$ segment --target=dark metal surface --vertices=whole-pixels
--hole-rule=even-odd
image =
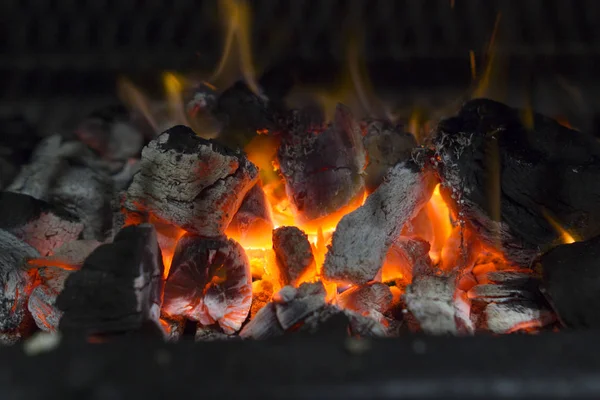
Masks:
[[[75,340],[64,341],[56,350],[36,356],[26,356],[19,347],[0,348],[0,399],[54,399],[77,398],[102,399],[213,398],[231,399],[236,398],[337,399],[410,398],[414,399],[587,398],[600,398],[600,359],[596,350],[598,332],[572,333],[463,338],[447,337],[407,337],[391,340],[355,341],[334,337],[290,338],[269,342],[225,342],[197,343],[185,342],[174,345],[139,340],[100,345],[86,345]]]

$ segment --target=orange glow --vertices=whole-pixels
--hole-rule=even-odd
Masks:
[[[163,75],[163,81],[165,92],[167,96],[167,103],[169,107],[169,112],[173,123],[176,124],[188,125],[188,121],[186,115],[182,95],[183,89],[184,87],[183,78],[170,72],[165,72]]]
[[[571,244],[579,240],[571,233],[570,233],[559,224],[554,218],[550,216],[550,213],[544,210],[543,214],[549,223],[556,231],[560,236],[562,244]]]
[[[158,132],[159,126],[151,110],[146,96],[131,82],[125,78],[121,78],[117,83],[117,91],[120,98],[129,108],[138,112],[143,116],[155,132]]]
[[[473,50],[470,50],[469,53],[469,57],[471,74],[472,80],[475,81],[477,77],[477,68],[476,63],[475,54]]]
[[[66,270],[76,270],[80,268],[77,266],[71,265],[60,259],[52,256],[44,258],[39,258],[29,259],[27,262],[29,265],[37,267],[54,267]]]
[[[440,262],[441,252],[444,246],[451,234],[453,229],[450,218],[450,210],[443,199],[440,190],[440,185],[438,184],[434,190],[431,198],[426,207],[426,213],[432,223],[433,229],[433,239],[431,242],[430,257],[433,263],[436,264]]]

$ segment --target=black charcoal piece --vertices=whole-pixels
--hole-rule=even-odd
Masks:
[[[215,142],[200,138],[189,128],[182,126],[175,126],[160,135],[143,149],[140,170],[135,176],[127,191],[125,207],[130,210],[150,213],[189,232],[200,234],[206,236],[218,236],[223,233],[238,210],[246,194],[258,180],[258,169],[241,154],[222,147]]]
[[[412,150],[417,146],[416,138],[411,134],[402,130],[400,126],[396,126],[386,121],[380,120],[365,120],[361,125],[366,133],[363,139],[364,146],[368,155],[368,162],[365,172],[365,182],[367,190],[371,192],[375,190],[381,183],[387,172],[393,167],[400,162],[407,161],[411,159]]]
[[[538,303],[524,300],[520,301],[515,301],[504,303],[491,303],[487,305],[484,311],[487,329],[495,333],[502,334],[511,333],[519,330],[528,329],[539,329],[555,321],[555,316],[553,312],[543,305]]]
[[[208,325],[218,323],[225,333],[231,334],[239,330],[250,310],[252,299],[252,279],[248,259],[242,247],[232,239],[212,239],[186,234],[178,242],[165,286],[163,308],[164,313],[173,317],[184,317]]]
[[[270,206],[259,182],[249,190],[239,208],[230,223],[226,232],[228,237],[234,238],[241,242],[244,246],[261,247],[264,243],[264,237],[270,234],[273,228],[273,223],[271,217]]]
[[[549,251],[540,258],[540,262],[543,272],[542,287],[550,303],[558,315],[562,323],[571,328],[600,328],[600,236],[586,241],[562,245]]]
[[[273,248],[276,258],[276,262],[279,272],[280,282],[282,286],[288,285],[297,286],[298,281],[304,274],[309,273],[316,275],[316,263],[312,252],[312,248],[307,236],[303,231],[296,227],[281,227],[274,230],[272,238]]]
[[[27,301],[34,287],[35,275],[29,272],[26,267],[26,259],[39,257],[37,250],[8,232],[0,229],[0,343],[13,343],[21,338],[30,317],[27,311]]]
[[[531,130],[523,124],[521,111],[488,99],[478,99],[467,102],[456,116],[443,121],[437,127],[434,145],[436,154],[434,162],[442,179],[441,191],[447,203],[460,214],[460,218],[470,224],[486,244],[499,248],[510,261],[526,266],[539,254],[560,242],[560,232],[552,225],[557,225],[585,240],[600,234],[600,210],[595,199],[600,198],[600,144],[594,136],[567,128],[549,118],[535,113]]]
[[[60,330],[71,331],[82,331],[89,334],[99,334],[140,330],[147,322],[158,323],[163,285],[163,268],[161,252],[156,239],[156,233],[152,225],[145,224],[126,227],[115,236],[113,243],[103,245],[95,249],[85,261],[81,269],[71,274],[67,279],[63,290],[56,300],[56,306],[64,312],[60,325]]]
[[[44,256],[54,252],[57,248],[78,238],[84,227],[77,217],[62,208],[34,198],[28,195],[10,192],[0,192],[0,229],[6,230],[35,248]]]
[[[466,334],[473,333],[474,327],[470,319],[470,305],[456,287],[456,279],[452,277],[429,275],[414,276],[413,282],[406,288],[404,298],[407,308],[420,324],[420,328],[426,333],[435,335],[446,334]]]
[[[124,161],[130,158],[139,156],[141,150],[144,143],[144,138],[142,133],[132,122],[129,113],[125,108],[118,106],[111,106],[96,112],[90,115],[80,124],[75,133],[79,139],[89,147],[97,152],[103,158],[110,160],[115,160]]]
[[[366,154],[362,142],[362,133],[358,124],[347,107],[338,104],[333,123],[326,127],[321,126],[316,130],[312,130],[303,123],[285,128],[281,134],[281,142],[277,154],[277,158],[280,170],[285,179],[286,189],[293,205],[298,213],[298,217],[306,221],[317,219],[328,215],[362,198],[364,191],[363,171],[366,164]]]
[[[331,244],[324,263],[324,275],[331,280],[357,284],[363,284],[373,279],[381,268],[390,247],[399,235],[405,223],[414,217],[430,198],[436,182],[432,173],[420,171],[413,164],[399,163],[391,170],[377,190],[370,195],[362,206],[342,218],[334,232]]]

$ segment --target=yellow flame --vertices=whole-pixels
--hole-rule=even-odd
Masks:
[[[117,90],[119,97],[130,109],[138,111],[147,121],[154,131],[158,133],[158,125],[151,111],[146,96],[128,79],[122,76],[117,83]]]
[[[473,50],[470,50],[469,53],[470,67],[472,80],[475,81],[477,77],[477,70],[475,54]]]
[[[497,55],[496,42],[500,19],[501,21],[501,13],[498,13],[495,22],[494,27],[487,50],[487,60],[483,74],[476,89],[474,90],[473,97],[483,97],[487,96],[490,88],[491,79],[495,72],[496,57]]]
[[[164,87],[167,97],[167,101],[171,118],[173,119],[173,123],[178,124],[188,125],[188,121],[185,113],[184,102],[183,104],[182,94],[184,86],[184,81],[182,77],[178,76],[171,72],[165,72],[163,75],[163,81]]]
[[[255,70],[252,58],[251,39],[251,15],[250,8],[247,2],[242,0],[219,0],[219,7],[222,14],[225,31],[225,37],[222,55],[210,81],[215,81],[222,78],[222,76],[226,70],[236,64],[239,68],[244,80],[250,89],[257,95],[261,95],[261,91],[257,82]]]
[[[552,217],[548,211],[543,210],[543,214],[546,219],[552,226],[560,236],[562,243],[566,244],[570,244],[578,241],[578,238],[573,235],[566,230]]]

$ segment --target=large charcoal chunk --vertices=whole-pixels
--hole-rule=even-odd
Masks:
[[[504,334],[526,329],[539,329],[555,321],[555,315],[543,304],[527,301],[512,301],[505,303],[491,303],[486,306],[484,312],[487,328],[494,333]]]
[[[76,330],[91,333],[106,333],[141,329],[147,321],[158,323],[161,302],[163,266],[154,228],[148,224],[125,227],[116,235],[113,243],[97,247],[85,261],[81,269],[68,277],[63,290],[56,300],[56,306],[64,312],[60,325],[60,330]]]
[[[32,247],[8,232],[0,229],[0,343],[11,339],[20,337],[20,330],[27,317],[26,308],[28,298],[33,288],[35,276],[27,272],[25,266],[27,258],[32,258],[39,257],[39,253]]]
[[[540,262],[543,273],[542,287],[560,319],[566,326],[574,328],[600,328],[600,236],[583,242],[559,246],[549,251],[540,258]]]
[[[249,190],[240,207],[228,227],[226,233],[228,237],[236,239],[245,246],[256,247],[260,247],[264,245],[264,237],[270,234],[273,228],[273,223],[271,217],[270,207],[265,194],[260,184],[261,183],[257,183]]]
[[[368,155],[368,164],[365,170],[365,181],[367,189],[371,192],[375,190],[381,183],[384,177],[390,169],[400,162],[411,160],[412,151],[417,145],[416,139],[412,134],[402,131],[401,127],[392,125],[391,123],[381,120],[367,120],[362,124],[366,134],[363,139],[363,143]]]
[[[312,248],[307,236],[303,231],[296,227],[281,227],[273,230],[273,249],[276,256],[276,261],[279,271],[279,275],[282,286],[289,285],[296,286],[300,278],[306,273],[316,273],[316,266],[314,257],[312,252]]]
[[[399,235],[405,223],[414,217],[430,198],[435,185],[433,174],[425,171],[420,171],[412,164],[400,163],[391,170],[377,190],[368,197],[364,205],[342,218],[337,227],[324,263],[324,274],[328,279],[357,284],[363,284],[373,279],[381,268],[389,248]]]
[[[163,312],[173,317],[185,317],[207,325],[218,323],[225,333],[231,334],[239,330],[250,309],[252,300],[252,279],[249,262],[242,247],[233,240],[221,239],[212,239],[186,234],[178,242],[165,286]]]
[[[175,126],[160,135],[143,149],[140,170],[135,176],[127,191],[125,206],[129,210],[148,212],[187,231],[207,236],[218,236],[223,233],[239,208],[246,194],[258,180],[257,168],[241,154],[222,147],[213,141],[205,140],[199,137],[189,128],[182,126]]]
[[[552,224],[557,224],[585,239],[600,234],[600,210],[596,201],[600,196],[600,143],[591,135],[566,128],[555,121],[538,114],[534,115],[533,127],[529,129],[522,122],[521,111],[491,100],[480,99],[467,102],[455,117],[442,121],[438,126],[434,142],[438,169],[443,182],[442,193],[447,202],[460,213],[462,219],[473,226],[479,235],[488,245],[497,246],[498,242],[508,260],[526,266],[538,255],[559,241],[560,234]]]
[[[47,255],[53,252],[57,248],[78,238],[83,229],[83,225],[78,218],[61,208],[24,194],[8,192],[0,192],[0,229],[6,230],[35,248],[43,255]]]
[[[347,107],[338,104],[333,124],[315,131],[303,125],[293,126],[283,132],[277,157],[280,169],[285,179],[287,192],[293,205],[302,219],[309,221],[328,215],[351,203],[364,194],[364,183],[362,174],[366,164],[366,155],[362,141],[362,134],[360,128]]]

